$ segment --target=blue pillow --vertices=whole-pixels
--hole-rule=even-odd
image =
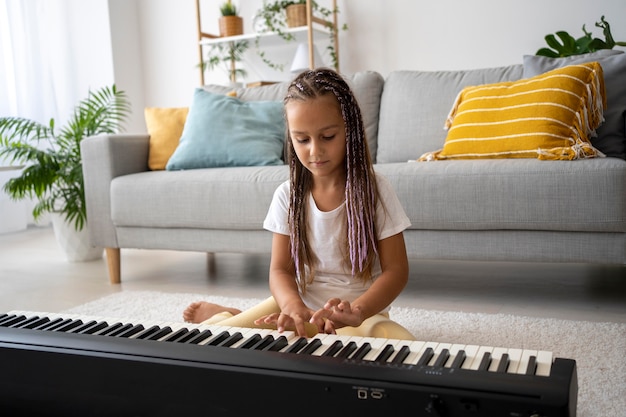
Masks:
[[[236,98],[207,92],[200,88],[196,88],[194,95],[178,146],[166,165],[166,170],[195,169],[217,167],[270,165],[282,165],[282,161],[285,126],[282,103],[278,101],[256,101],[244,102]]]

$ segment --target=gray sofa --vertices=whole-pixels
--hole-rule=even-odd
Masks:
[[[454,99],[464,86],[521,79],[527,68],[521,64],[506,67],[461,71],[394,71],[385,79],[375,72],[362,72],[349,77],[363,111],[370,148],[375,160],[377,172],[389,178],[413,224],[404,234],[409,257],[432,260],[520,261],[626,264],[626,161],[618,156],[570,161],[546,161],[535,159],[485,159],[450,161],[410,162],[424,153],[442,148],[446,135],[443,125]],[[228,167],[172,171],[152,171],[148,169],[149,135],[140,134],[90,137],[83,141],[82,148],[88,215],[92,245],[105,247],[111,283],[121,282],[120,248],[158,249],[207,252],[270,253],[271,234],[261,227],[275,187],[288,178],[287,166]],[[282,100],[285,83],[236,91],[242,100]],[[225,94],[229,89],[217,86],[205,86],[208,91]]]

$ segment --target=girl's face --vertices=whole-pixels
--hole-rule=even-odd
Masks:
[[[336,176],[341,179],[345,179],[345,166],[346,148],[345,125],[337,99],[332,93],[320,97],[303,101],[295,100],[288,102],[285,108],[290,137],[298,159],[315,177],[321,177]]]

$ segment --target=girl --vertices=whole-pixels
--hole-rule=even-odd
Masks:
[[[367,145],[360,108],[349,86],[341,76],[328,68],[303,72],[290,84],[284,102],[287,125],[286,147],[291,178],[276,189],[263,227],[273,233],[269,280],[272,297],[246,312],[205,302],[192,303],[182,315],[186,321],[245,327],[274,327],[280,331],[291,329],[301,336],[311,336],[319,332],[414,340],[413,334],[388,318],[389,305],[400,294],[408,279],[408,262],[402,231],[411,225],[388,181],[375,174]]]

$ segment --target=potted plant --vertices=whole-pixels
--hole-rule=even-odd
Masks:
[[[226,1],[228,2],[222,4],[220,8],[221,16],[219,20],[219,26],[220,36],[223,37],[234,36],[243,34],[243,19],[238,15],[238,11],[236,7],[231,0]]]
[[[244,77],[248,74],[245,69],[238,66],[238,63],[242,61],[243,55],[250,45],[247,40],[235,41],[215,44],[211,44],[208,53],[208,59],[202,61],[201,65],[202,71],[209,70],[211,71],[221,66],[226,71],[232,84],[235,85],[239,77]]]
[[[273,1],[264,1],[262,8],[258,10],[255,16],[255,30],[260,34],[268,32],[273,32],[286,41],[293,41],[297,38],[287,30],[290,28],[306,25],[306,0],[275,0]],[[329,31],[329,37],[331,41],[327,49],[329,52],[332,66],[338,69],[338,58],[333,40],[338,29],[331,23],[326,23],[325,25]],[[328,22],[333,13],[338,12],[338,9],[331,9],[320,6],[318,2],[312,1],[312,11],[315,16],[322,20]],[[268,59],[265,53],[260,47],[260,36],[257,36],[255,42],[257,52],[265,64],[276,70],[282,71],[285,64],[277,64]],[[339,29],[347,31],[347,25],[345,24]]]
[[[6,183],[3,189],[12,199],[19,200],[31,198],[38,200],[32,211],[35,221],[45,213],[51,213],[58,243],[64,244],[59,235],[61,222],[54,220],[59,218],[76,232],[82,232],[86,235],[87,220],[80,143],[86,137],[101,134],[110,134],[117,133],[120,126],[130,114],[130,105],[124,91],[118,90],[114,84],[91,93],[76,106],[72,115],[65,126],[57,130],[53,118],[45,125],[35,121],[18,117],[0,117],[0,157],[7,158],[10,162],[25,166],[20,176],[13,178]],[[75,261],[89,260],[73,254],[66,253],[68,260]],[[73,242],[74,238],[62,238],[68,243]],[[85,255],[93,259],[97,255]],[[98,255],[102,257],[102,247]]]
[[[602,28],[605,39],[593,38],[591,33],[586,30],[584,24],[582,28],[585,35],[577,39],[565,31],[561,31],[555,32],[561,42],[559,42],[553,34],[548,34],[545,38],[546,42],[550,48],[540,48],[536,53],[536,55],[554,58],[588,53],[603,49],[613,49],[614,46],[626,46],[626,42],[616,42],[612,36],[610,26],[603,16],[601,16],[601,21],[594,23],[596,27]]]

